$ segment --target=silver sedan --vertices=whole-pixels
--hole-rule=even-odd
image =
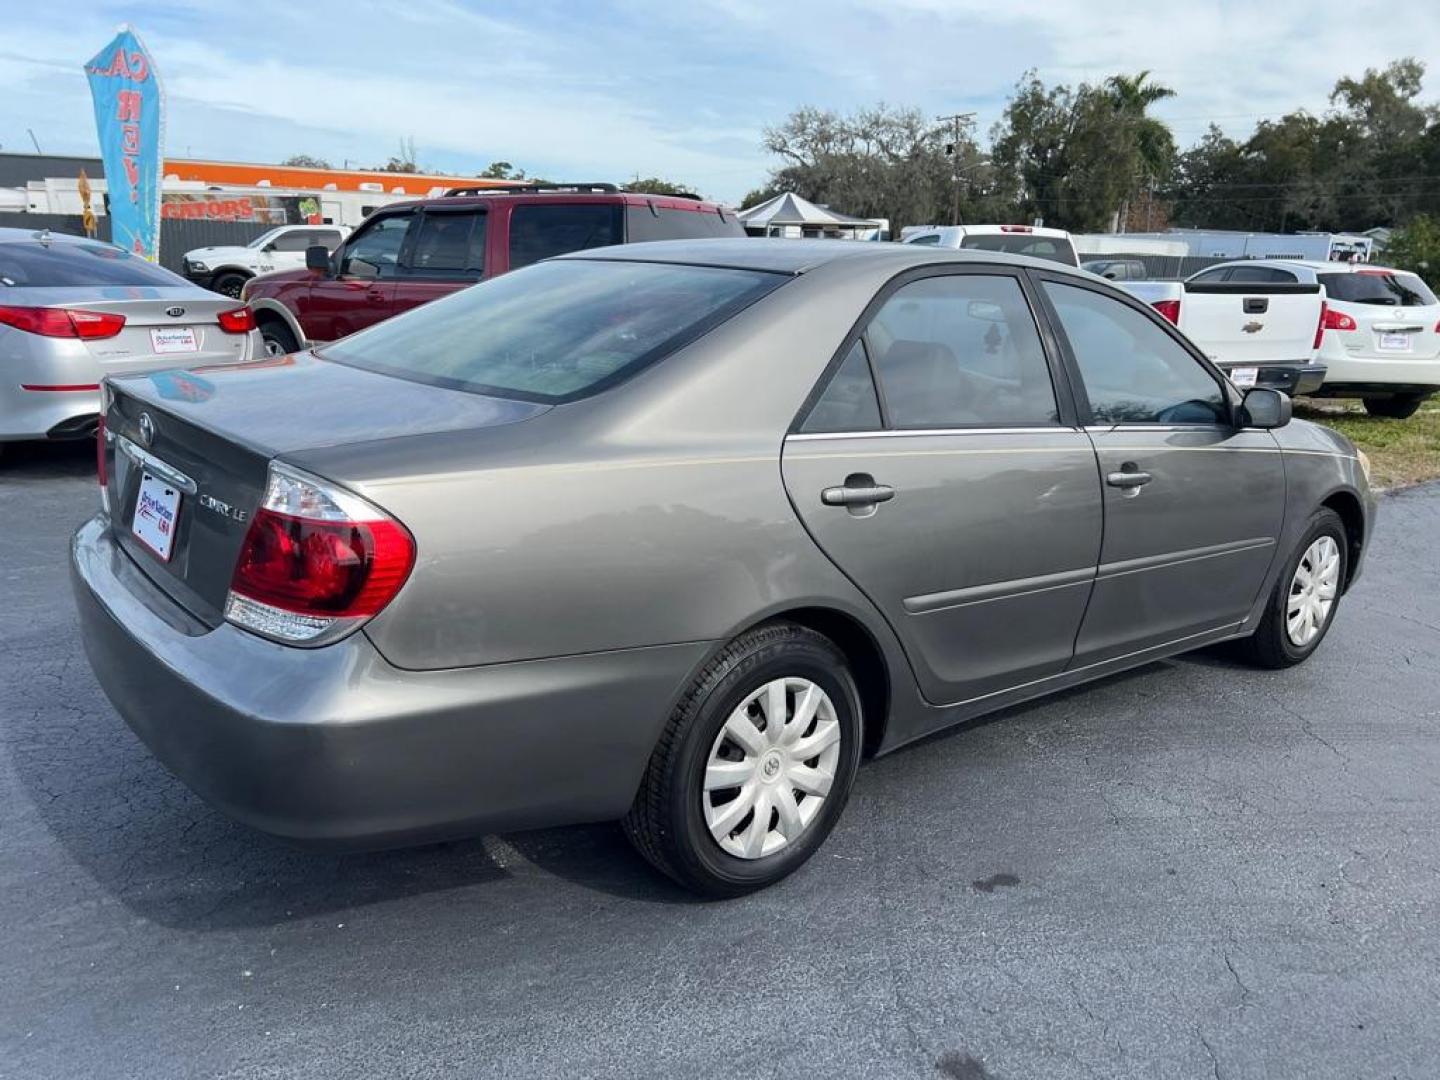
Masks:
[[[101,510],[73,539],[73,575],[86,648],[103,688],[142,740],[205,799],[254,826],[301,840],[373,846],[532,826],[619,818],[642,853],[666,874],[708,895],[735,895],[776,881],[812,856],[840,816],[862,760],[988,712],[1201,646],[1230,641],[1257,664],[1282,669],[1314,654],[1360,570],[1373,516],[1364,460],[1342,436],[1291,417],[1288,397],[1269,389],[1238,390],[1158,314],[1098,277],[1035,259],[899,245],[765,240],[640,244],[563,256],[482,284],[310,353],[190,373],[197,393],[173,397],[152,376],[110,379]]]
[[[99,383],[106,376],[207,363],[245,361],[263,352],[251,312],[234,301],[190,284],[181,277],[109,244],[50,232],[0,228],[0,430],[0,442],[85,437],[94,433],[99,411]]]

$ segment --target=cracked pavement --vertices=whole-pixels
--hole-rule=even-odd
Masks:
[[[21,448],[0,471],[0,1078],[715,1077],[800,1075],[1014,1080],[1083,1077],[1434,1077],[1440,1073],[1440,484],[1384,498],[1366,572],[1314,661],[1288,672],[1252,672],[1213,652],[1158,664],[949,733],[864,767],[840,828],[807,869],[768,893],[729,903],[696,903],[652,874],[611,826],[555,830],[380,854],[336,856],[296,850],[224,820],[165,773],[106,704],[79,649],[65,569],[67,535],[96,505],[89,447]]]

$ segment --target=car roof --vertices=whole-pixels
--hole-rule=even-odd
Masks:
[[[942,225],[919,226],[909,232],[905,239],[909,240],[915,236],[936,233],[957,232],[963,235],[995,235],[1013,233],[1017,235],[1029,234],[1052,237],[1071,237],[1069,232],[1059,228],[1043,226],[1029,226],[993,223],[984,224]]]
[[[103,241],[92,238],[65,233],[50,231],[46,229],[28,229],[8,227],[0,227],[0,243],[43,241],[53,243],[86,243],[110,245]]]
[[[542,204],[553,203],[646,206],[712,213],[723,211],[727,217],[734,217],[734,211],[715,201],[680,195],[665,195],[640,192],[614,191],[537,189],[533,191],[495,190],[456,188],[457,193],[393,202],[376,208],[371,216],[377,216],[383,213],[429,206],[474,206],[498,203]]]
[[[797,275],[840,260],[861,259],[891,262],[897,269],[939,263],[1012,265],[1081,275],[1078,269],[1044,259],[983,250],[956,250],[896,243],[829,239],[737,238],[656,241],[582,250],[561,255],[559,259],[657,262],[745,269]]]

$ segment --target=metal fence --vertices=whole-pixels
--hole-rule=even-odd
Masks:
[[[242,245],[274,226],[261,223],[245,223],[181,219],[163,219],[161,225],[160,264],[177,273],[181,272],[185,252],[201,247],[224,245]],[[49,230],[53,232],[81,236],[85,235],[81,216],[9,212],[0,214],[0,227],[25,229],[33,231]],[[97,219],[98,239],[110,240],[110,220],[106,215]]]

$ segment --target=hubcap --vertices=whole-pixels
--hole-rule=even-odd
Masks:
[[[1318,537],[1307,549],[1300,560],[1291,583],[1286,608],[1286,629],[1289,640],[1297,647],[1305,647],[1313,641],[1325,626],[1337,595],[1341,560],[1338,545],[1330,535]]]
[[[281,343],[272,338],[267,337],[263,339],[266,356],[277,357],[285,355],[285,350]]]
[[[720,847],[733,856],[750,860],[771,855],[795,841],[815,820],[833,783],[840,756],[842,732],[832,701],[821,687],[804,678],[782,678],[771,681],[746,697],[727,719],[712,745],[704,776],[702,799],[707,827]]]

